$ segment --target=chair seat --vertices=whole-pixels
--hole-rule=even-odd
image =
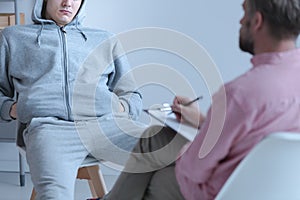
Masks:
[[[92,166],[93,165],[98,164],[102,161],[100,161],[89,155],[89,156],[86,157],[82,163],[81,166],[82,167]]]

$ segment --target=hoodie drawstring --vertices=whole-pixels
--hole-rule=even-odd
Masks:
[[[42,31],[44,30],[45,26],[43,22],[41,22],[41,27],[38,31],[37,36],[37,43],[38,47],[41,47],[41,41]],[[79,22],[78,24],[78,19],[76,19],[76,26],[75,24],[76,30],[78,30],[80,34],[81,34],[85,41],[87,41],[87,37],[86,35],[78,26]]]
[[[42,32],[44,28],[44,24],[42,21],[41,25],[42,25],[37,34],[37,44],[39,48],[41,45],[41,38]]]
[[[78,21],[78,16],[76,19],[76,28],[80,33],[84,39],[86,41],[87,41],[87,37],[85,33],[78,27],[79,22]]]

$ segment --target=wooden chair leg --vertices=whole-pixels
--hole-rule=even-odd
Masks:
[[[107,192],[107,190],[102,173],[99,170],[99,166],[90,166],[92,167],[87,167],[88,173],[90,177],[89,184],[91,189],[94,188],[94,190],[96,197],[103,197]]]
[[[33,187],[31,195],[30,200],[35,200],[36,194],[36,192],[34,188]]]
[[[107,190],[102,173],[100,172],[98,164],[93,166],[83,167],[79,169],[77,178],[82,179],[87,179],[89,184],[90,188],[92,194],[94,198],[100,197],[100,198],[104,196],[107,192]]]

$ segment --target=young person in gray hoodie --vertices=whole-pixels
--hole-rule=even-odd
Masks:
[[[59,200],[74,199],[74,185],[78,168],[87,155],[91,154],[98,159],[107,160],[120,164],[124,163],[145,126],[135,121],[140,114],[142,105],[141,94],[137,91],[137,87],[132,75],[130,67],[119,43],[109,32],[87,28],[82,25],[86,0],[36,0],[33,10],[32,18],[34,23],[30,25],[6,27],[0,34],[0,122],[8,122],[15,119],[26,125],[23,135],[26,147],[26,155],[35,189],[37,193],[37,199],[54,199]]]

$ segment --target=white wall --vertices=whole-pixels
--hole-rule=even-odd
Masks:
[[[143,0],[132,0],[128,1],[112,0],[88,0],[87,9],[86,25],[103,29],[116,33],[120,33],[138,28],[149,27],[159,27],[171,29],[185,34],[193,39],[206,49],[216,64],[225,82],[232,80],[247,70],[251,67],[250,59],[250,55],[240,51],[238,43],[239,30],[240,26],[239,22],[243,14],[242,6],[243,0],[220,1],[218,0],[191,0],[187,1],[177,0],[153,0],[149,1]],[[140,65],[154,62],[164,64],[173,67],[183,73],[189,79],[196,90],[198,95],[204,94],[204,99],[200,104],[204,111],[210,106],[210,98],[206,86],[199,76],[195,76],[194,72],[188,64],[180,58],[166,53],[159,52],[141,51],[128,56],[133,67]],[[163,89],[152,86],[148,88],[143,88],[144,100],[145,106],[172,100],[173,94]],[[180,87],[180,82],[177,86]]]
[[[121,1],[117,0],[89,0],[87,7],[86,25],[103,29],[116,33],[120,33],[126,31],[138,28],[147,27],[159,27],[171,29],[185,34],[195,40],[207,50],[218,67],[225,82],[229,81],[241,74],[250,67],[249,60],[250,56],[240,51],[238,46],[239,21],[242,16],[242,0],[225,1],[209,0],[192,0],[188,1],[176,0],[154,0],[150,1],[140,0]],[[173,67],[183,73],[191,82],[196,89],[198,95],[204,94],[204,101],[200,104],[205,111],[210,103],[210,96],[205,85],[199,76],[195,76],[194,72],[188,64],[180,58],[170,54],[159,52],[143,51],[141,52],[135,52],[135,55],[129,55],[130,61],[133,66],[154,62],[164,64]],[[153,86],[144,88],[143,89],[145,107],[146,106],[165,101],[171,101],[174,94],[165,90]],[[180,82],[177,86],[180,87]]]
[[[152,1],[138,0],[123,1],[115,0],[89,0],[87,7],[86,25],[98,27],[117,33],[136,28],[153,26],[173,29],[188,35],[194,39],[206,48],[219,67],[222,74],[225,80],[230,80],[243,72],[249,67],[248,56],[240,52],[238,48],[238,41],[239,21],[242,16],[242,0],[225,1],[211,0],[192,0],[188,1],[176,0],[150,0]]]

